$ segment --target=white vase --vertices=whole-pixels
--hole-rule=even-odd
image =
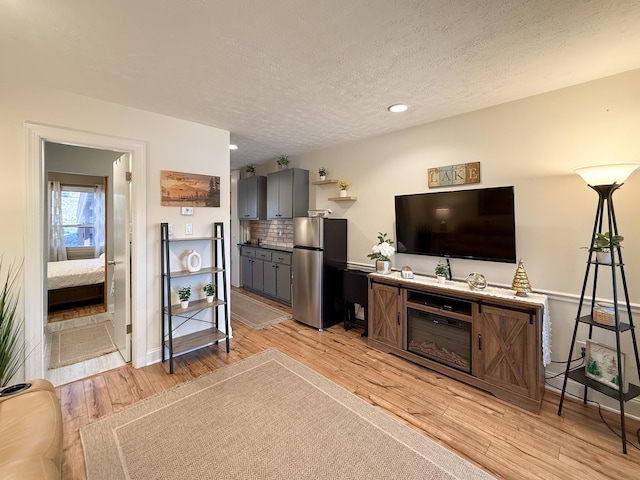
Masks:
[[[213,303],[214,297],[213,295],[209,296],[206,296],[206,299],[207,303]]]
[[[611,254],[611,252],[607,252],[601,251],[603,252],[596,252],[596,258],[598,263],[603,264],[611,264],[612,259]]]
[[[391,261],[389,260],[376,260],[376,272],[379,273],[383,274],[387,274],[391,273]]]
[[[439,284],[445,284],[446,280],[446,277],[444,276],[437,276],[437,280]]]
[[[200,255],[195,250],[191,250],[193,251],[188,255],[187,260],[187,267],[189,272],[193,273],[198,272],[201,268],[202,264],[202,260]]]
[[[326,178],[326,176],[320,176],[320,181],[324,181]]]
[[[347,190],[340,190],[340,197],[347,197],[348,193]]]
[[[182,309],[184,309],[188,308],[189,304],[189,303],[188,299],[187,301],[180,301],[180,305]]]

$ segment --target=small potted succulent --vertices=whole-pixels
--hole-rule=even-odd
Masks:
[[[206,298],[207,303],[212,303],[214,299],[215,291],[215,286],[210,282],[203,286],[203,290],[205,294]]]
[[[280,155],[277,160],[277,164],[280,170],[288,168],[290,161],[288,158],[288,156]]]
[[[346,197],[349,195],[348,194],[347,190],[350,185],[350,181],[341,179],[338,183],[340,190],[340,196],[342,197]]]
[[[191,294],[191,288],[192,287],[188,286],[186,287],[182,287],[178,289],[178,296],[180,300],[180,302],[181,308],[185,309],[188,307]]]
[[[318,173],[321,181],[324,181],[326,178],[326,174],[327,172],[325,167],[321,167],[318,169]]]
[[[440,262],[439,261],[435,268],[435,274],[439,283],[444,284],[449,275],[449,267],[446,263]]]
[[[612,260],[611,255],[611,249],[616,248],[621,248],[621,243],[624,239],[624,237],[620,235],[611,235],[611,232],[608,231],[604,233],[596,233],[591,247],[582,247],[590,249],[588,250],[596,253],[596,258],[599,264],[610,264]]]
[[[253,165],[249,165],[245,167],[246,176],[249,177],[253,177],[253,176],[255,172],[255,168]]]

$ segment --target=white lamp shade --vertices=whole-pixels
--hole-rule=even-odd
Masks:
[[[630,175],[633,171],[640,167],[640,163],[622,163],[618,164],[601,165],[581,167],[575,170],[575,173],[581,176],[586,183],[593,186],[618,184],[622,184]]]

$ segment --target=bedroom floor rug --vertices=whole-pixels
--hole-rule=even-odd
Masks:
[[[197,478],[258,479],[469,479],[480,480],[493,478],[463,459],[389,416],[305,366],[274,349],[270,349],[146,399],[100,419],[81,429],[88,480],[139,479],[192,479]]]
[[[103,321],[103,322],[86,325],[51,332],[51,352],[50,356],[49,369],[53,369],[73,364],[104,355],[117,350],[113,342],[113,326],[111,321]]]
[[[291,318],[291,315],[283,311],[265,304],[241,293],[232,290],[231,295],[231,311],[232,317],[254,329],[261,329],[278,323]]]

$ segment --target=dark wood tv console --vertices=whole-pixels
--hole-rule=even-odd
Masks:
[[[542,344],[542,326],[546,297],[539,294],[516,298],[514,291],[492,287],[481,290],[472,290],[463,282],[448,282],[444,285],[429,277],[416,275],[414,279],[403,279],[397,271],[388,275],[373,273],[369,274],[368,344],[371,348],[396,355],[491,393],[501,399],[535,413],[539,412],[544,394],[544,374]]]

